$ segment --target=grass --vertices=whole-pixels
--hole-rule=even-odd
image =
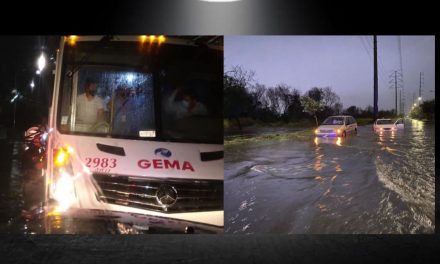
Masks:
[[[358,118],[356,119],[357,125],[362,126],[370,124],[373,124],[374,123],[374,119],[372,118]]]
[[[296,140],[297,141],[309,141],[314,136],[313,129],[316,125],[314,120],[302,120],[298,122],[292,122],[286,123],[281,121],[277,122],[267,123],[257,122],[255,125],[258,127],[279,127],[300,128],[304,128],[304,130],[292,132],[282,133],[276,133],[278,132],[264,134],[260,135],[250,136],[243,136],[239,135],[235,136],[225,137],[224,141],[224,145],[228,146],[244,144],[252,144],[260,142],[272,140],[275,141]],[[374,122],[373,118],[357,118],[356,120],[358,125],[361,126],[371,124]],[[226,128],[230,128],[230,122],[225,119],[224,123]]]
[[[227,146],[243,144],[252,144],[264,141],[274,140],[280,141],[291,140],[304,141],[308,141],[312,138],[313,134],[313,129],[307,129],[299,131],[287,133],[275,133],[277,132],[266,134],[253,136],[251,137],[236,136],[230,137],[224,139],[224,145]]]
[[[242,119],[242,126],[245,127],[249,126],[262,127],[277,127],[298,128],[309,128],[316,127],[316,122],[312,119],[304,119],[299,121],[293,122],[276,121],[274,122],[264,122],[257,120],[256,121],[250,118],[245,118],[247,119]],[[223,122],[224,125],[224,129],[230,129],[238,127],[237,121],[235,120],[224,119]]]
[[[257,127],[278,127],[297,128],[309,128],[316,127],[316,124],[314,120],[313,120],[304,119],[299,121],[293,122],[289,122],[287,123],[283,121],[271,122],[270,123],[258,122],[256,124]]]

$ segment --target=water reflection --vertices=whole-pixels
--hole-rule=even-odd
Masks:
[[[358,127],[358,136],[338,138],[311,138],[311,142],[272,142],[228,148],[225,157],[225,233],[393,233],[432,233],[434,229],[434,197],[435,134],[434,126],[412,121],[401,130],[374,133],[371,126]],[[252,206],[252,211],[248,210],[251,197],[259,202]]]
[[[341,147],[342,145],[342,137],[315,137],[314,140],[314,144],[318,146],[320,144],[332,144]]]

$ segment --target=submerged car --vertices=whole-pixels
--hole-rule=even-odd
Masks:
[[[319,137],[345,137],[349,133],[357,133],[357,123],[355,119],[351,116],[330,116],[322,122],[322,123],[315,131],[315,135]]]
[[[383,118],[381,119],[377,119],[373,125],[373,129],[375,132],[392,131],[397,131],[395,130],[400,129],[404,128],[404,124],[402,119],[399,119],[396,121],[395,122],[390,119],[387,119]]]

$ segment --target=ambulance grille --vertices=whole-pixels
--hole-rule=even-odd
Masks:
[[[194,212],[205,211],[223,210],[223,180],[166,179],[150,178],[103,174],[92,174],[98,190],[98,200],[111,204],[115,204],[125,206],[168,213]]]

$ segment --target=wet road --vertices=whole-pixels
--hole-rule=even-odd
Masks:
[[[267,141],[252,145],[230,146],[225,149],[225,233],[339,233],[343,234],[388,233],[433,233],[435,213],[435,130],[434,125],[416,121],[408,120],[403,131],[384,134],[374,134],[371,126],[359,127],[359,134],[345,138],[326,141],[312,139],[308,142],[288,141]]]
[[[25,142],[3,138],[0,141],[0,233],[25,234],[44,233],[44,224],[42,216],[42,208],[44,197],[43,187],[44,185],[44,180],[41,173],[41,170],[24,168],[22,156]]]
[[[18,175],[17,171],[13,168],[17,168],[17,160],[12,156],[18,153],[17,147],[14,148],[14,142],[7,141],[5,137],[0,139],[0,213],[0,233],[8,232],[15,221],[20,215],[21,209],[23,206],[21,187],[21,179]]]

